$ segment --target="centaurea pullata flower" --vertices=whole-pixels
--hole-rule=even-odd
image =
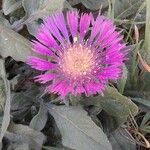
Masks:
[[[86,13],[79,15],[77,11],[67,11],[66,17],[60,12],[48,17],[44,19],[42,24],[36,35],[36,40],[32,41],[33,47],[33,51],[41,55],[45,56],[45,59],[30,56],[28,63],[31,67],[36,69],[42,71],[42,74],[35,77],[35,81],[37,81],[43,84],[46,84],[46,91],[50,93],[56,93],[63,98],[68,94],[78,95],[83,94],[87,96],[92,95],[98,93],[102,94],[109,80],[116,80],[120,76],[122,68],[123,62],[125,58],[127,51],[123,50],[126,46],[122,42],[123,37],[116,31],[116,27],[113,25],[112,21],[108,19],[103,16],[98,16],[95,20],[92,15]]]

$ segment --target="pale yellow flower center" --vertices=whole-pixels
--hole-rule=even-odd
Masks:
[[[87,73],[91,72],[91,71],[93,67],[94,62],[93,59],[93,53],[90,49],[85,47],[81,45],[74,45],[73,47],[67,48],[69,49],[64,52],[61,62],[62,61],[61,67],[62,67],[63,72],[67,74],[72,76],[73,78],[77,78],[77,77],[86,75]]]

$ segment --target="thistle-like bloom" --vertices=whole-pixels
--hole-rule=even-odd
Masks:
[[[43,59],[31,56],[27,62],[31,67],[36,69],[42,71],[41,75],[36,76],[34,80],[46,85],[46,91],[50,93],[56,93],[63,98],[68,94],[78,95],[79,94],[86,94],[86,96],[92,95],[98,93],[102,94],[109,80],[117,80],[121,74],[123,62],[126,58],[127,51],[123,50],[126,46],[122,42],[123,37],[116,31],[116,27],[113,25],[112,21],[108,19],[103,16],[98,15],[96,19],[93,18],[92,14],[86,14],[86,13],[79,15],[77,11],[68,11],[65,17],[62,12],[60,12],[48,17],[43,20],[43,23],[39,29],[36,36],[36,40],[32,41],[33,47],[33,51],[41,55],[45,56]]]

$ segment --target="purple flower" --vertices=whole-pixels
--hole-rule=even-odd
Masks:
[[[70,93],[74,95],[82,94],[83,92],[87,96],[92,95],[98,93],[102,94],[109,80],[114,80],[118,79],[121,74],[123,62],[128,51],[124,50],[125,46],[122,42],[123,36],[121,36],[119,32],[116,31],[116,28],[111,20],[106,18],[103,16],[98,16],[95,20],[91,14],[83,13],[80,17],[77,11],[68,11],[65,18],[62,12],[60,12],[48,17],[43,20],[43,23],[39,29],[36,36],[36,40],[32,42],[33,46],[33,51],[41,55],[45,56],[45,59],[34,57],[30,57],[27,62],[31,67],[36,69],[42,71],[41,75],[36,76],[34,80],[46,85],[46,92],[51,93],[56,93],[63,98]]]

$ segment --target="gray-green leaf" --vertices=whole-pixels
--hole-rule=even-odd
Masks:
[[[30,150],[29,147],[29,145],[27,144],[23,144],[18,146],[14,149],[17,150]]]
[[[5,58],[6,57],[10,56],[17,61],[21,61],[25,62],[26,61],[28,56],[29,56],[35,55],[35,53],[33,53],[31,47],[31,43],[25,38],[14,31],[2,25],[0,25],[0,55]]]
[[[140,126],[140,129],[145,132],[148,133],[150,133],[150,111],[146,113],[144,117]]]
[[[8,80],[6,78],[5,68],[4,65],[4,61],[0,59],[0,76],[3,80],[4,81],[5,97],[4,95],[5,101],[5,105],[4,110],[3,119],[0,131],[0,144],[2,140],[4,135],[5,135],[5,131],[6,132],[9,125],[10,119],[10,86]]]
[[[23,0],[23,6],[26,13],[27,20],[26,23],[28,29],[30,33],[34,35],[36,32],[37,27],[38,29],[38,25],[37,21],[40,17],[42,20],[43,16],[49,15],[56,11],[60,11],[64,8],[63,7],[65,0],[36,0]]]
[[[22,6],[22,0],[3,0],[3,2],[2,9],[5,15],[7,15],[11,13]]]
[[[53,116],[60,131],[62,136],[62,142],[64,146],[74,149],[81,150],[81,149],[84,150],[90,149],[91,150],[112,150],[111,145],[108,140],[106,136],[101,129],[97,126],[96,125],[87,114],[87,113],[83,108],[79,107],[75,107],[57,106],[53,105],[49,107],[49,111],[52,116]]]
[[[128,74],[128,72],[127,68],[124,64],[123,66],[123,72],[121,77],[118,81],[117,88],[118,86],[118,91],[122,94],[123,94],[126,83]]]
[[[108,1],[106,0],[81,0],[82,4],[87,8],[91,10],[97,10],[101,8],[101,7],[106,8],[108,5]]]
[[[20,144],[24,143],[28,143],[31,150],[32,149],[40,150],[42,146],[46,139],[45,135],[44,134],[40,132],[30,128],[29,126],[18,124],[10,124],[8,130],[8,131],[6,135],[7,138],[14,142],[20,143]]]
[[[37,115],[35,116],[34,117],[31,121],[30,123],[30,127],[38,131],[41,131],[44,127],[46,123],[48,118],[47,111],[47,110],[43,104],[41,103],[39,111]]]
[[[123,18],[123,19],[128,17],[132,15],[135,15],[137,12],[139,8],[142,4],[144,1],[145,0],[115,0],[114,9],[114,11],[115,17],[119,18]]]
[[[107,113],[115,118],[115,126],[118,127],[118,126],[126,121],[128,116],[131,114],[133,115],[133,116],[137,114],[138,110],[138,107],[128,98],[119,93],[116,88],[110,87],[108,86],[104,93],[104,96],[98,96],[85,98],[82,102],[85,105],[94,105],[99,107],[106,111]]]
[[[127,131],[123,129],[120,128],[114,132],[110,134],[109,139],[111,143],[114,150],[136,150],[136,141],[135,143],[134,139],[130,138],[132,137],[129,132],[128,134]]]

